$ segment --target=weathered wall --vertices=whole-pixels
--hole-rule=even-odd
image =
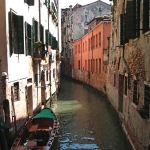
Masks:
[[[106,3],[101,1],[97,1],[95,2],[94,2],[90,4],[82,6],[73,11],[73,30],[77,32],[72,33],[74,34],[73,35],[74,40],[80,39],[85,33],[84,29],[85,30],[88,29],[86,23],[90,21],[95,17],[99,16],[110,15],[111,11],[111,6]],[[87,16],[87,20],[86,18],[85,16]]]
[[[123,108],[122,112],[118,112],[121,118],[122,122],[126,128],[127,133],[130,137],[135,147],[135,149],[142,150],[148,149],[149,144],[150,140],[149,133],[150,135],[150,126],[149,119],[143,119],[138,112],[139,108],[140,110],[144,104],[144,97],[145,85],[150,86],[150,66],[149,68],[150,60],[148,59],[150,56],[150,50],[149,52],[150,46],[149,42],[150,36],[150,32],[143,34],[140,31],[140,37],[138,38],[129,40],[129,43],[126,43],[123,50],[119,43],[120,39],[120,15],[125,11],[123,7],[123,1],[117,1],[114,12],[112,20],[111,29],[111,43],[109,53],[109,61],[107,79],[107,94],[110,101],[116,110],[117,112],[119,108],[118,102],[119,104],[119,74],[130,79],[127,84],[127,95],[123,94],[123,102],[122,106]],[[138,84],[137,90],[139,103],[136,105],[133,101],[134,80],[136,80]],[[141,4],[141,12],[140,16],[142,19],[142,2]],[[123,84],[124,90],[125,88],[125,84]],[[142,21],[141,23],[141,29],[142,27]]]

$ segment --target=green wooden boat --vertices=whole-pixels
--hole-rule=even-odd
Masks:
[[[36,115],[32,118],[27,121],[23,128],[20,132],[18,136],[15,140],[11,148],[11,150],[50,150],[52,146],[56,133],[57,126],[58,122],[57,118],[53,111],[49,108],[44,108]]]

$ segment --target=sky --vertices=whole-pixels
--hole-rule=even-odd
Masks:
[[[59,0],[61,10],[63,8],[69,8],[69,7],[71,4],[73,8],[74,7],[76,3],[77,4],[78,3],[82,5],[90,4],[91,3],[96,1],[98,0]],[[102,1],[109,4],[112,3],[108,0],[100,0]]]

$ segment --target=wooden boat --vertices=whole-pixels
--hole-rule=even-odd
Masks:
[[[32,118],[28,120],[23,128],[20,132],[18,136],[15,140],[11,148],[11,150],[50,150],[52,146],[56,132],[57,126],[57,121],[58,121],[56,116],[50,108],[44,108],[36,115]]]

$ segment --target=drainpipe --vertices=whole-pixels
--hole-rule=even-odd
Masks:
[[[93,28],[92,31],[92,39],[91,44],[92,56],[92,60],[91,64],[92,68],[91,66],[91,72],[93,72]]]

